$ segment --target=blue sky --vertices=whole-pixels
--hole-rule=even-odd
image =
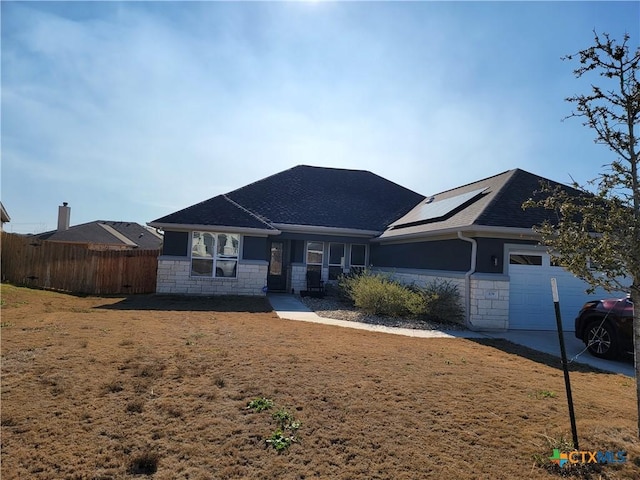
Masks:
[[[6,230],[25,234],[56,228],[58,204],[69,201],[72,225],[95,220],[120,220],[146,222],[300,164],[368,170],[427,196],[517,167],[560,182],[587,181],[615,157],[604,147],[593,143],[593,134],[576,119],[562,121],[572,110],[565,97],[587,91],[589,83],[573,78],[574,65],[559,58],[592,45],[594,29],[620,39],[628,31],[634,48],[640,39],[640,2],[306,2],[2,2],[2,130],[1,199],[11,218]]]

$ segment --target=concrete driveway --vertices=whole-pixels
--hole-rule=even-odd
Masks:
[[[516,330],[504,332],[441,331],[400,328],[364,324],[320,317],[305,306],[296,296],[288,294],[269,294],[268,298],[275,312],[280,318],[324,324],[347,328],[353,328],[384,333],[424,338],[457,338],[478,339],[487,338],[504,339],[512,343],[524,346],[534,350],[553,355],[560,358],[560,349],[557,331],[534,331]],[[592,356],[586,351],[582,342],[575,338],[573,332],[565,332],[564,337],[568,361],[584,364],[609,372],[623,374],[631,377],[635,376],[634,371],[633,360],[620,360],[616,361],[600,359]]]
[[[586,351],[583,343],[575,337],[573,332],[565,332],[564,337],[565,347],[569,363],[574,362],[588,365],[608,372],[624,374],[631,377],[635,377],[633,359],[610,360],[600,359],[593,356]],[[560,358],[560,348],[558,335],[557,331],[543,331],[514,330],[505,332],[483,333],[487,338],[499,338],[507,340],[513,343],[556,356]]]

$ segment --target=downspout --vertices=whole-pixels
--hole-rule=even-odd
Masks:
[[[475,329],[471,321],[471,314],[470,310],[471,304],[471,286],[470,277],[474,272],[475,274],[477,257],[477,243],[475,239],[463,236],[462,232],[458,230],[457,234],[459,239],[465,241],[470,242],[472,246],[470,268],[465,274],[465,325],[471,330]]]

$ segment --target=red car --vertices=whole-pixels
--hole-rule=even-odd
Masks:
[[[582,308],[578,316],[575,320],[575,336],[584,342],[589,352],[596,357],[612,359],[627,353],[633,354],[633,304],[629,298],[614,299],[588,301]]]

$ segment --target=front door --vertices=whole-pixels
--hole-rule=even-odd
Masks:
[[[285,254],[285,244],[281,241],[271,241],[270,252],[269,269],[267,279],[267,286],[269,291],[286,291],[287,285]]]

